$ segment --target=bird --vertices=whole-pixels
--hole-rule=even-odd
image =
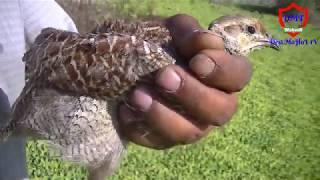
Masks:
[[[172,39],[169,31],[163,23],[150,21],[127,21],[119,19],[109,19],[100,24],[91,32],[82,34],[51,28],[43,29],[23,58],[25,65],[25,85],[20,95],[15,102],[12,108],[12,112],[9,122],[5,127],[0,129],[0,139],[4,140],[10,136],[25,136],[35,139],[46,140],[53,151],[64,160],[86,167],[88,171],[88,180],[101,180],[113,175],[118,168],[129,142],[119,131],[119,126],[117,114],[117,108],[120,103],[126,102],[130,90],[141,83],[154,84],[154,75],[159,69],[178,62],[180,58],[172,44]],[[219,17],[210,23],[207,30],[197,30],[193,32],[207,33],[220,37],[224,40],[225,51],[233,55],[247,56],[252,51],[266,47],[280,49],[269,41],[271,37],[261,23],[253,17],[236,15],[228,15]]]

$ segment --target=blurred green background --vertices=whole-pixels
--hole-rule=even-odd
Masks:
[[[320,180],[320,30],[317,23],[310,23],[297,38],[318,39],[318,45],[297,46],[293,45],[283,45],[280,52],[267,49],[252,53],[249,57],[253,65],[254,73],[250,83],[241,94],[238,111],[231,122],[224,128],[215,131],[202,141],[192,145],[176,147],[172,149],[163,151],[157,151],[131,145],[125,158],[117,172],[111,179],[116,180],[192,180],[257,179]],[[111,0],[107,1],[99,0],[94,1],[86,0],[86,4],[74,4],[70,1],[64,1],[63,6],[73,17],[81,31],[86,31],[96,20],[116,16],[136,18],[142,16],[168,16],[180,13],[184,13],[195,16],[205,28],[214,19],[222,15],[239,13],[253,16],[260,19],[274,36],[279,39],[290,38],[280,27],[277,20],[277,15],[267,9],[276,11],[277,7],[270,7],[245,5],[219,4],[204,0]],[[44,142],[29,142],[27,150],[30,179],[85,179],[87,172],[83,169],[50,157]]]

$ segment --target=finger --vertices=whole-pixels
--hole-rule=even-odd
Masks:
[[[211,50],[207,49],[202,51],[191,59],[189,63],[190,68],[202,82],[211,87],[214,87],[227,92],[235,92],[239,91],[244,88],[245,85],[250,81],[252,74],[252,69],[251,65],[248,60],[244,57],[240,56],[234,56],[227,53],[222,50]]]
[[[177,66],[172,65],[165,68],[158,73],[156,79],[156,83],[166,92],[171,94],[182,104],[184,108],[198,120],[202,122],[220,126],[226,123],[233,115],[236,111],[237,107],[237,98],[235,94],[228,94],[222,91],[220,91],[214,88],[210,88],[206,86],[192,76],[190,75],[181,68]]]
[[[198,30],[204,30],[196,19],[192,17],[187,15],[180,14],[171,17],[166,20],[166,25],[173,39],[173,42],[177,49],[180,54],[188,59],[190,58],[200,51],[206,49],[224,49],[224,43],[221,37],[217,36],[207,33],[202,33],[201,31],[195,32],[193,31]]]
[[[186,119],[182,116],[164,105],[159,98],[158,100],[157,97],[152,98],[152,96],[149,90],[145,88],[137,88],[130,97],[130,103],[140,112],[138,116],[143,116],[144,121],[149,128],[155,133],[162,136],[166,140],[171,143],[177,144],[185,144],[197,141],[197,140],[205,135],[207,128],[209,128],[209,125]],[[145,99],[148,99],[150,98],[152,102],[151,105],[147,100],[147,104]],[[145,106],[149,103],[149,107]]]
[[[155,132],[150,129],[152,128],[147,127],[146,124],[140,116],[135,112],[125,105],[121,105],[119,109],[120,117],[119,124],[120,122],[120,129],[121,135],[125,137],[130,141],[136,144],[147,147],[155,149],[164,149],[169,148],[175,145],[173,142],[165,138],[160,134],[158,134]]]

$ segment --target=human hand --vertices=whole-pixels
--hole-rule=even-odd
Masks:
[[[230,55],[224,51],[224,47],[223,40],[219,37],[204,33],[191,33],[197,29],[201,29],[199,23],[192,17],[185,15],[177,15],[167,19],[166,24],[173,38],[173,42],[177,49],[179,54],[189,60],[189,70],[186,70],[176,65],[171,65],[160,70],[156,76],[156,84],[160,87],[152,87],[140,86],[135,89],[129,98],[129,102],[137,110],[133,110],[125,105],[120,106],[120,121],[121,133],[131,141],[140,145],[157,149],[165,149],[176,145],[194,143],[206,135],[216,126],[221,126],[230,120],[235,113],[237,108],[237,92],[241,90],[249,82],[251,75],[251,67],[248,61],[245,57],[234,56]],[[165,101],[158,96],[155,92],[157,88],[166,91],[176,98],[191,115],[194,118],[185,117],[167,106]]]

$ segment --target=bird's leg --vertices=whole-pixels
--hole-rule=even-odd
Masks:
[[[108,168],[109,170],[109,163],[106,163],[104,164],[98,168],[92,169],[89,170],[88,179],[89,180],[106,180],[107,178],[108,177],[112,175],[112,172],[107,170]]]
[[[88,172],[89,172],[88,176],[88,180],[104,180],[113,175],[118,167],[119,167],[121,160],[123,156],[123,153],[125,149],[120,147],[117,147],[114,151],[113,155],[110,156],[111,159],[108,159],[103,162],[100,166],[88,167]]]

